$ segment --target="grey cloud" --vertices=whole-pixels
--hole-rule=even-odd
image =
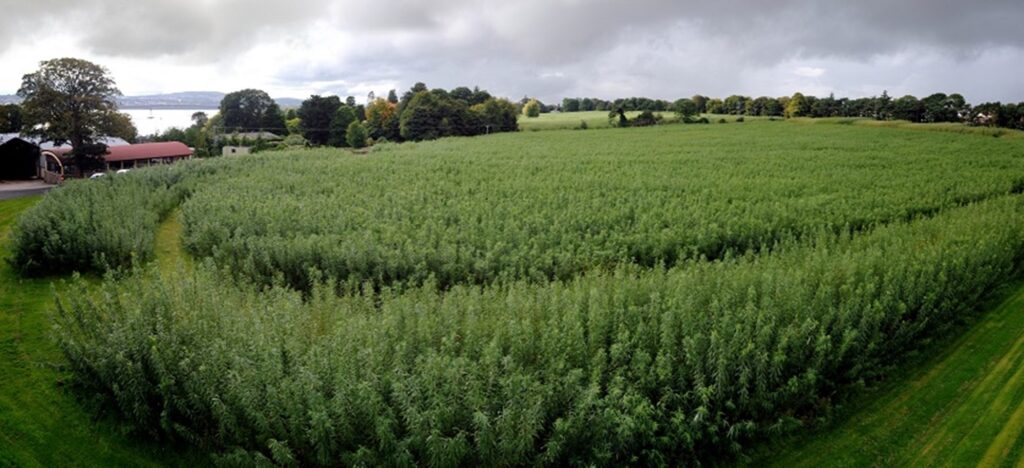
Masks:
[[[741,74],[755,75],[786,84],[775,67],[798,59],[869,64],[881,56],[908,53],[942,56],[944,63],[973,63],[994,49],[1024,50],[1024,35],[1018,30],[1024,19],[1024,2],[1013,0],[970,2],[947,0],[785,0],[683,1],[661,0],[383,0],[375,1],[293,0],[286,2],[231,0],[46,0],[40,1],[0,0],[0,41],[0,53],[26,31],[39,29],[39,25],[98,24],[96,28],[73,28],[83,45],[98,55],[148,60],[168,55],[192,63],[224,64],[241,54],[265,44],[293,40],[313,50],[332,38],[314,37],[324,27],[349,33],[355,39],[343,57],[317,57],[308,63],[268,64],[268,74],[281,83],[323,82],[434,81],[440,86],[475,83],[514,94],[525,92],[542,96],[592,92],[681,95],[707,88],[752,86]],[[880,73],[888,83],[904,83],[906,70],[894,66]],[[821,87],[850,88],[835,74],[828,74],[831,83],[815,83]],[[1020,86],[1020,79],[1003,78],[998,86]],[[976,80],[978,73],[962,73],[965,78]]]
[[[146,56],[166,54],[195,54],[213,59],[259,43],[269,31],[278,34],[302,34],[304,23],[323,19],[347,30],[375,32],[406,31],[442,34],[454,19],[463,18],[487,40],[502,42],[508,51],[540,64],[599,54],[628,30],[685,27],[694,27],[707,34],[732,38],[732,47],[777,55],[807,54],[863,57],[895,50],[913,43],[964,50],[993,45],[1024,46],[1024,35],[1018,31],[1024,15],[1024,1],[996,0],[980,3],[949,0],[867,0],[851,1],[777,0],[739,0],[730,2],[651,0],[522,0],[513,2],[493,0],[452,0],[430,1],[404,0],[360,1],[294,0],[290,2],[229,0],[204,2],[173,0],[58,0],[36,1],[6,0],[0,26],[9,34],[39,23],[25,19],[49,17],[64,21],[91,15],[103,27],[81,28],[86,44],[105,55]]]

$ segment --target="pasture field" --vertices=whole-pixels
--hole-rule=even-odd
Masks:
[[[603,129],[612,127],[608,117],[608,111],[583,111],[565,113],[557,112],[547,113],[535,118],[529,118],[521,115],[519,119],[520,131],[565,130],[576,130],[581,128],[581,122],[586,122],[588,129]],[[724,119],[726,123],[735,123],[739,117],[743,117],[745,121],[755,121],[768,120],[768,117],[704,114],[701,116],[708,118],[711,124],[715,124]],[[661,115],[665,124],[678,122],[678,116],[672,111],[654,112]],[[641,113],[638,111],[626,112],[627,118],[632,119]]]
[[[806,125],[754,120],[741,125],[672,125],[649,128],[535,132],[377,147],[367,154],[314,150],[199,162],[70,184],[28,211],[15,229],[13,251],[33,252],[35,264],[13,263],[31,273],[51,255],[79,268],[110,271],[107,278],[59,288],[54,333],[78,391],[97,399],[140,433],[194,445],[224,461],[237,463],[490,465],[649,464],[732,458],[759,442],[824,419],[851,394],[901,370],[899,364],[974,318],[987,297],[1017,276],[1024,258],[1024,148],[1017,139],[853,125]],[[131,242],[103,241],[101,258],[55,247],[95,230],[116,241],[118,225],[150,233]],[[98,201],[137,191],[159,194],[129,217]],[[977,385],[1006,389],[998,407],[1016,408],[1018,392],[1001,377]],[[1013,419],[978,431],[978,438],[1013,439]],[[1020,447],[1005,441],[991,451],[1001,460],[1016,457]],[[1012,377],[1018,361],[990,367]],[[953,376],[969,382],[987,377],[969,373]],[[136,259],[132,268],[106,259]]]
[[[600,129],[612,127],[608,115],[608,111],[586,111],[566,113],[555,112],[542,114],[538,117],[532,118],[520,115],[519,124],[521,131],[562,130],[579,129],[582,122],[586,122],[587,129]],[[674,121],[677,117],[671,112],[658,112],[668,121]],[[626,112],[627,118],[631,119],[641,112]]]

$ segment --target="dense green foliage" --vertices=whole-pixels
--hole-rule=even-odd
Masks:
[[[23,118],[20,106],[16,104],[5,104],[0,106],[0,133],[16,133],[21,131],[23,126]]]
[[[213,165],[180,164],[87,180],[74,180],[53,191],[41,202],[21,216],[11,235],[10,263],[23,274],[42,274],[78,271],[102,271],[130,266],[135,261],[152,259],[154,230],[160,219],[179,204],[200,176],[215,169]]]
[[[889,466],[941,466],[1020,467],[1024,461],[1024,315],[1024,286],[1019,280],[993,297],[1005,300],[987,312],[958,338],[930,343],[918,357],[892,371],[890,379],[845,403],[829,422],[818,430],[800,433],[759,449],[749,465],[794,468]]]
[[[628,262],[648,266],[699,257],[716,258],[766,248],[789,236],[801,236],[825,226],[834,232],[857,231],[876,224],[917,216],[1019,189],[1023,161],[1019,145],[998,139],[829,125],[816,128],[767,122],[742,128],[668,127],[622,131],[536,133],[395,147],[376,153],[374,158],[342,158],[326,152],[306,152],[286,158],[251,158],[245,170],[223,175],[216,184],[202,187],[183,207],[187,249],[197,256],[212,256],[238,273],[268,284],[279,275],[296,288],[309,288],[311,267],[340,280],[370,281],[380,286],[404,281],[420,284],[432,276],[443,286],[459,283],[489,283],[501,278],[568,279],[593,267]]]
[[[972,106],[959,94],[936,93],[920,99],[911,95],[894,99],[885,92],[880,96],[857,98],[816,97],[797,92],[793,95],[776,98],[764,96],[755,98],[739,95],[733,95],[720,99],[697,95],[689,99],[681,99],[672,104],[659,100],[640,98],[618,99],[612,102],[589,98],[567,98],[563,100],[560,111],[569,113],[599,110],[618,111],[660,111],[673,110],[680,113],[679,105],[683,103],[686,107],[682,120],[686,121],[685,114],[702,113],[760,116],[811,117],[817,118],[838,117],[850,117],[871,118],[879,120],[904,120],[916,123],[961,123],[1024,130],[1024,104],[988,102]],[[695,106],[690,110],[689,103]]]
[[[137,137],[137,131],[128,116],[117,111],[116,97],[121,94],[106,68],[85,60],[70,58],[61,58],[41,62],[39,70],[24,76],[17,95],[23,99],[20,108],[21,133],[59,145],[69,143],[73,149],[71,161],[63,167],[68,174],[85,175],[104,166],[99,155],[106,151],[106,146],[99,144],[102,137],[113,136],[132,141]]]
[[[526,117],[533,118],[539,117],[541,113],[541,104],[536,99],[532,99],[524,104],[523,109],[523,113]]]
[[[265,91],[253,89],[245,89],[227,94],[221,101],[219,111],[221,130],[225,132],[250,132],[267,130],[273,132],[282,133],[285,129],[285,122],[284,115],[279,106]]]
[[[803,125],[753,120],[742,125],[673,126],[578,132],[539,132],[377,147],[367,155],[321,150],[202,162],[165,185],[181,196],[182,241],[198,262],[194,272],[167,274],[173,267],[108,277],[99,292],[84,284],[60,296],[56,335],[81,389],[112,405],[140,431],[196,444],[238,463],[487,465],[652,464],[708,460],[821,415],[850,389],[879,378],[906,353],[970,314],[988,292],[1017,273],[1024,258],[1024,150],[1015,139],[846,125]],[[80,204],[80,210],[103,224],[138,224],[109,216],[103,205]],[[31,217],[46,219],[62,205],[47,204]],[[163,181],[163,172],[138,171],[139,175]],[[165,205],[148,207],[156,220]]]
[[[322,97],[314,95],[302,102],[300,109],[297,112],[297,116],[300,120],[300,126],[303,135],[311,145],[326,145],[330,138],[329,130],[333,118],[338,109],[342,105],[339,97],[335,96]]]
[[[354,107],[346,105],[340,105],[335,112],[330,122],[329,138],[328,142],[331,146],[340,147],[349,146],[346,140],[347,130],[351,124],[358,121]]]
[[[0,467],[84,466],[185,467],[210,465],[209,457],[202,457],[200,451],[176,444],[158,443],[126,434],[124,423],[113,417],[98,418],[94,408],[86,404],[64,385],[71,375],[61,351],[52,337],[53,278],[26,278],[16,272],[5,262],[0,262],[0,344],[0,438]],[[10,232],[19,215],[43,199],[35,196],[0,201],[0,258],[7,258]]]
[[[59,340],[81,383],[111,399],[137,426],[232,452],[233,457],[267,457],[279,463],[408,464],[660,464],[736,449],[752,436],[774,433],[798,424],[798,417],[821,409],[838,389],[874,376],[915,343],[968,313],[985,293],[1015,271],[1024,255],[1024,203],[1015,195],[942,213],[931,219],[881,227],[866,235],[837,237],[826,231],[809,242],[783,241],[776,252],[713,263],[691,261],[669,270],[624,267],[608,273],[594,272],[565,283],[530,284],[518,282],[484,288],[457,286],[442,294],[431,286],[397,293],[335,295],[332,288],[317,288],[306,302],[294,291],[237,286],[209,267],[178,281],[147,275],[107,283],[100,294],[81,289],[62,296],[57,320]]]
[[[368,135],[365,127],[363,123],[356,121],[352,121],[346,129],[345,141],[349,147],[358,149],[360,148],[364,148],[367,144]]]

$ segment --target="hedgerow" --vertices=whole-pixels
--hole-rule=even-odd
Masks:
[[[982,297],[1018,270],[1024,255],[1024,206],[1020,197],[1006,196],[907,222],[897,222],[857,235],[819,231],[801,241],[783,238],[772,251],[726,258],[719,262],[684,261],[672,268],[625,265],[563,281],[537,283],[523,280],[483,286],[455,285],[443,292],[431,283],[401,290],[354,287],[338,296],[329,282],[316,281],[308,298],[286,287],[265,288],[235,281],[209,263],[190,274],[168,279],[154,271],[107,281],[98,292],[81,283],[59,297],[55,333],[80,386],[107,399],[140,430],[197,443],[234,461],[319,465],[598,465],[688,463],[740,449],[751,438],[784,431],[825,410],[842,390],[880,375],[910,349],[971,313]]]

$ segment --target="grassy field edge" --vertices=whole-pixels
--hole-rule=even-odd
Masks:
[[[981,315],[958,333],[928,346],[917,359],[912,359],[891,375],[891,379],[857,397],[836,412],[831,423],[762,447],[749,462],[751,466],[895,466],[951,464],[955,465],[1010,466],[1023,454],[1022,421],[1024,409],[1024,281],[1018,279],[993,294]]]
[[[62,384],[69,377],[63,369],[61,352],[50,338],[51,324],[49,314],[53,304],[53,278],[27,279],[19,277],[6,261],[0,261],[0,384],[0,466],[197,466],[205,464],[203,456],[175,447],[167,446],[126,434],[119,423],[109,418],[99,417]],[[19,214],[36,204],[42,197],[31,197],[0,202],[0,258],[6,258],[9,233]]]

